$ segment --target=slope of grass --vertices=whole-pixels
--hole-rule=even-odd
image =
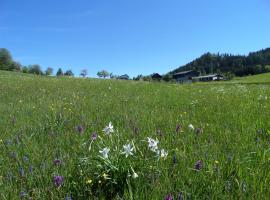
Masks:
[[[270,87],[266,85],[210,84],[206,85],[200,84],[183,85],[125,81],[82,79],[64,78],[60,79],[17,74],[0,71],[0,199],[19,199],[19,196],[26,199],[63,199],[71,195],[74,199],[109,199],[108,192],[113,198],[136,199],[164,199],[169,193],[176,197],[180,194],[186,199],[267,199],[270,195],[270,174],[269,167],[270,161],[269,140],[270,128],[269,113]],[[168,151],[168,157],[158,158],[148,147],[147,136],[159,140],[158,147]],[[126,158],[122,151],[122,145],[130,143],[135,150]],[[115,131],[108,137],[102,130],[111,120]],[[110,148],[108,159],[98,158],[99,152],[105,147]],[[63,176],[63,183],[58,187],[54,179],[56,175]],[[91,137],[94,132],[99,136],[95,141]],[[136,172],[138,178],[133,178],[132,169]],[[194,166],[200,159],[202,166]],[[195,129],[187,128],[192,124]],[[56,158],[62,163],[57,165]],[[119,193],[113,197],[113,191]],[[269,76],[265,74],[262,78]]]
[[[235,83],[256,83],[254,84],[259,83],[270,83],[270,73],[265,73],[263,74],[262,74],[250,76],[243,77],[239,78],[235,78],[232,82]]]

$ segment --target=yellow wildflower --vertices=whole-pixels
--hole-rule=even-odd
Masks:
[[[219,161],[215,160],[215,164],[219,164]]]
[[[86,180],[86,184],[91,184],[92,182],[93,181],[89,178]]]
[[[103,173],[103,178],[105,179],[109,179],[109,175],[105,173]]]

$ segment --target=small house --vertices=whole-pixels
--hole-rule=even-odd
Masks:
[[[126,74],[120,76],[116,79],[129,80],[129,76]]]
[[[209,74],[209,75],[194,77],[193,76],[192,80],[197,81],[201,81],[205,82],[208,81],[215,81],[224,80],[224,76],[217,74]]]
[[[184,71],[173,74],[173,79],[174,79],[178,82],[188,82],[192,81],[193,76],[194,77],[197,77],[199,74],[199,72],[192,70],[188,70],[190,71]]]
[[[161,80],[162,78],[162,76],[161,75],[157,73],[153,73],[151,76],[152,79],[155,80]]]

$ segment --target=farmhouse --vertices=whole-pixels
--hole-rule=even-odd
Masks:
[[[178,82],[185,82],[192,81],[192,78],[195,77],[199,76],[199,72],[192,70],[188,70],[190,71],[184,71],[173,74],[173,79],[174,79]]]
[[[129,76],[126,74],[119,76],[118,79],[127,80],[129,80]]]
[[[217,81],[222,80],[225,78],[221,75],[217,74],[209,74],[209,75],[194,77],[192,77],[192,80],[203,81]]]
[[[153,73],[151,76],[151,78],[155,80],[159,80],[163,78],[162,77],[161,75],[157,73]]]

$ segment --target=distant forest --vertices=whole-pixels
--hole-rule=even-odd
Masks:
[[[199,71],[201,75],[214,73],[224,73],[222,74],[230,73],[239,76],[253,75],[263,73],[270,72],[270,47],[259,51],[250,53],[246,56],[239,55],[225,54],[217,54],[207,53],[198,58],[191,62],[172,71],[168,74],[173,74],[178,72],[190,70],[194,70]]]

